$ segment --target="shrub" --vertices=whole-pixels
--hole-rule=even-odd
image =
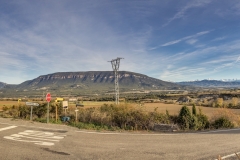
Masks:
[[[2,109],[3,111],[7,111],[9,108],[6,106],[5,105]]]
[[[192,115],[195,115],[196,117],[197,113],[195,104],[193,104],[192,109]]]
[[[192,125],[192,116],[190,111],[188,107],[184,106],[183,106],[180,111],[178,118],[178,124],[179,124],[181,129],[185,130],[189,130]]]
[[[181,108],[178,118],[178,120],[177,122],[182,130],[190,130],[188,129],[196,130],[200,130],[204,129],[209,128],[209,123],[208,119],[206,115],[202,114],[200,107],[199,110],[199,114],[197,114],[196,110],[195,105],[193,105],[192,112],[194,114],[191,114],[190,109],[188,107],[184,106]]]
[[[210,124],[207,116],[203,114],[199,114],[197,115],[198,121],[198,130],[201,130],[206,129],[210,127]]]
[[[19,118],[24,118],[25,120],[28,116],[29,118],[30,112],[30,107],[28,107],[24,105],[20,105],[19,108]]]
[[[149,130],[153,129],[154,124],[159,123],[170,123],[170,116],[163,113],[160,113],[155,110],[154,112],[146,112],[141,109],[142,108],[137,108],[137,109],[132,106],[128,104],[123,104],[117,105],[113,104],[107,105],[109,104],[105,104],[98,108],[91,108],[83,109],[79,110],[79,121],[84,122],[82,123],[93,124],[99,126],[106,126],[109,128],[118,128],[128,130]]]
[[[218,119],[222,117],[224,117],[233,123],[235,127],[239,127],[240,125],[240,115],[238,114],[233,113],[231,109],[230,109],[223,108],[219,109],[213,113],[212,120],[211,119],[212,123]]]
[[[222,128],[233,128],[234,126],[234,124],[226,117],[221,117],[217,119],[213,122],[212,126],[217,129]]]
[[[33,114],[34,114],[39,118],[41,118],[45,116],[47,112],[47,103],[42,103],[44,104],[41,104],[37,107],[33,107]]]

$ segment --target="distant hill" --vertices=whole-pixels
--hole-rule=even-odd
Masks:
[[[0,89],[3,88],[5,88],[3,87],[7,85],[8,84],[1,82],[0,82]]]
[[[26,81],[18,85],[8,85],[4,87],[4,93],[13,94],[38,94],[42,94],[47,91],[51,91],[51,93],[55,93],[60,95],[63,94],[69,94],[100,93],[114,92],[114,73],[111,71],[90,71],[88,72],[61,72],[45,75],[40,76],[32,80]],[[119,85],[120,91],[148,90],[166,90],[170,89],[173,90],[177,90],[186,88],[186,86],[182,86],[178,84],[164,81],[154,78],[149,77],[145,75],[137,73],[124,71],[119,71]]]
[[[201,87],[215,87],[213,88],[220,87],[224,87],[229,88],[236,87],[240,87],[240,82],[238,81],[226,81],[210,80],[203,80],[199,81],[195,81],[183,82],[178,82],[178,84],[190,86]]]

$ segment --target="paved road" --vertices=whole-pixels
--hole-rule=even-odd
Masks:
[[[231,154],[235,152],[240,152],[240,129],[195,133],[177,133],[172,134],[146,133],[133,133],[99,132],[80,130],[68,126],[38,123],[26,121],[5,119],[0,118],[0,159],[52,159],[95,159],[99,160],[118,159],[131,159],[135,160],[148,159],[172,159],[216,159],[220,153],[222,156]]]

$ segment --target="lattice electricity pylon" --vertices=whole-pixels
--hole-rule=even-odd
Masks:
[[[119,58],[119,57],[115,59],[114,59],[108,62],[111,62],[113,71],[114,71],[115,79],[115,103],[118,104],[119,104],[119,89],[118,78],[118,74],[120,63],[120,59],[124,59],[123,58]]]

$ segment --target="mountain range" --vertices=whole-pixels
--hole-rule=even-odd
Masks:
[[[90,94],[107,93],[114,92],[115,84],[114,72],[110,71],[91,71],[87,72],[61,72],[44,75],[38,77],[32,80],[29,80],[17,85],[11,85],[3,84],[2,87],[0,96],[3,95],[8,95],[10,96],[15,95],[19,96],[30,95],[43,95],[44,92],[50,92],[56,95],[75,95]],[[125,71],[119,71],[119,88],[121,92],[135,91],[154,90],[180,90],[188,88],[180,84],[173,83],[164,81],[154,78],[149,77],[145,75],[137,73]]]
[[[115,82],[114,73],[111,71],[89,71],[87,72],[61,72],[44,75],[42,75],[34,79],[26,81],[20,84],[16,85],[11,85],[6,83],[0,82],[0,97],[11,97],[15,96],[19,97],[24,96],[38,96],[43,95],[47,92],[51,92],[57,96],[68,95],[100,94],[105,93],[114,93],[115,86]],[[145,75],[137,73],[125,71],[119,71],[119,88],[120,92],[128,92],[152,90],[183,90],[194,89],[195,87],[212,88],[216,88],[223,87],[227,88],[240,87],[240,81],[230,81],[208,80],[181,82],[176,83],[163,81],[158,79],[149,77]]]
[[[178,82],[178,84],[184,85],[197,87],[212,88],[217,88],[222,87],[227,88],[240,87],[240,82],[238,81],[229,81],[213,80],[202,80],[198,81],[192,81],[182,82]]]
[[[5,87],[7,84],[2,82],[0,82],[0,89]]]

